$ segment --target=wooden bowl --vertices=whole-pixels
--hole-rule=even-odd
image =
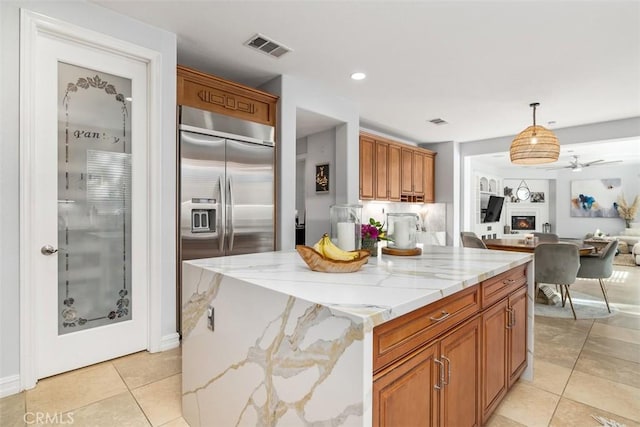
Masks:
[[[359,250],[359,258],[349,261],[343,261],[328,259],[311,247],[302,245],[296,245],[296,249],[300,256],[305,262],[311,270],[315,271],[333,273],[346,273],[358,271],[368,260],[370,255],[369,251],[363,250]]]

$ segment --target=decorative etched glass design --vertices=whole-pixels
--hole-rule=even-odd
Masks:
[[[131,319],[131,122],[130,118],[131,92],[131,79],[59,62],[58,67],[58,256],[58,305],[59,309],[58,330],[59,335]]]

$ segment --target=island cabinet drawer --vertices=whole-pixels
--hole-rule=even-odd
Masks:
[[[419,347],[480,311],[480,303],[479,286],[475,285],[395,319],[374,328],[373,341],[373,371],[376,372]]]
[[[482,308],[486,308],[505,297],[515,290],[526,284],[526,265],[522,265],[505,272],[486,280],[481,283]]]

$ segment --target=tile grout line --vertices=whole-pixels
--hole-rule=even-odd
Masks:
[[[129,384],[127,383],[115,364],[114,365],[112,361],[114,368],[125,385],[127,389],[127,391],[145,418],[149,425],[149,426],[153,426],[153,424],[150,419],[148,415],[144,410],[138,401],[133,393],[133,389],[129,387]]]
[[[549,420],[548,426],[550,426],[555,416],[561,401],[565,398],[564,394],[574,372],[578,361],[583,351],[592,329],[596,319],[592,319],[592,321],[588,331],[587,332],[584,341],[576,358],[571,369],[571,373],[569,375],[560,395],[550,419]]]

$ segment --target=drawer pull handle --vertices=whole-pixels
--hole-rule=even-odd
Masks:
[[[509,307],[507,307],[506,310],[508,317],[506,328],[507,329],[511,329],[512,325],[512,311],[513,309]]]
[[[445,360],[447,363],[447,379],[445,382],[443,377],[443,385],[449,385],[449,384],[451,380],[451,360],[446,357],[442,355],[441,354],[441,358]],[[444,373],[443,376],[444,378]]]
[[[441,390],[444,384],[444,364],[441,360],[434,359],[434,363],[438,364],[440,365],[438,382],[434,385],[434,389]]]
[[[505,279],[504,281],[503,279],[503,284],[511,285],[512,284],[516,282],[514,279]]]
[[[436,318],[437,317],[430,317],[430,320],[433,321],[438,322],[443,320],[449,317],[450,315],[451,314],[445,311],[441,311],[441,316]]]

